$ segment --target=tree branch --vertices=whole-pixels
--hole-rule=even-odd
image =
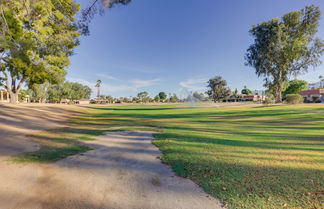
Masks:
[[[22,85],[25,81],[26,78],[24,76],[19,82],[17,86],[16,91],[19,91],[21,89]]]
[[[5,88],[6,88],[9,93],[11,90],[9,83],[8,76],[8,75],[5,71],[1,72],[4,74],[6,82]]]

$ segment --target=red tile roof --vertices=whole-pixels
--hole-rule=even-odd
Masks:
[[[307,95],[320,94],[324,94],[324,89],[314,89],[310,90],[305,90],[300,92],[301,95]]]

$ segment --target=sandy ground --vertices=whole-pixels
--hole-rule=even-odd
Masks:
[[[151,144],[152,134],[145,132],[119,132],[109,133],[88,144],[93,150],[85,153],[69,157],[54,164],[19,164],[8,161],[8,157],[21,152],[36,150],[38,146],[24,138],[23,134],[43,129],[56,127],[64,125],[64,121],[75,113],[65,107],[57,106],[6,106],[0,106],[0,170],[0,209],[210,209],[217,209],[222,207],[219,201],[205,193],[196,184],[189,180],[175,176],[170,167],[161,163],[159,158],[161,154],[157,148]]]
[[[38,145],[28,140],[25,136],[26,135],[36,131],[48,129],[57,128],[66,125],[66,120],[72,116],[77,114],[74,110],[81,107],[76,106],[48,104],[36,104],[14,105],[10,105],[0,104],[0,158],[8,156],[17,154],[23,152],[33,151],[38,149]]]

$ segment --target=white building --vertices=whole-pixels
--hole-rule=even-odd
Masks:
[[[5,90],[1,90],[0,88],[0,102],[3,102],[8,103],[10,98],[9,95],[9,93]]]

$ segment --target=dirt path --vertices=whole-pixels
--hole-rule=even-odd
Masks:
[[[6,204],[0,208],[5,209],[75,209],[73,208],[82,209],[216,209],[221,208],[220,204],[217,199],[211,197],[205,193],[195,184],[191,181],[187,179],[176,177],[169,167],[161,163],[159,159],[160,153],[158,149],[151,143],[152,137],[152,133],[136,132],[114,132],[97,138],[99,139],[88,144],[94,150],[62,160],[53,165],[35,166],[26,165],[22,166],[15,171],[19,173],[26,172],[26,174],[15,178],[18,184],[20,179],[29,179],[31,183],[25,186],[25,191],[14,191],[15,189],[9,187]],[[6,200],[0,198],[1,203]],[[11,179],[10,174],[7,178]]]
[[[80,107],[65,105],[36,104],[16,105],[10,105],[0,104],[0,160],[4,157],[15,155],[23,152],[27,152],[36,150],[39,148],[38,145],[30,141],[25,135],[30,134],[36,131],[48,129],[57,128],[65,125],[67,119],[76,114],[73,110]]]

